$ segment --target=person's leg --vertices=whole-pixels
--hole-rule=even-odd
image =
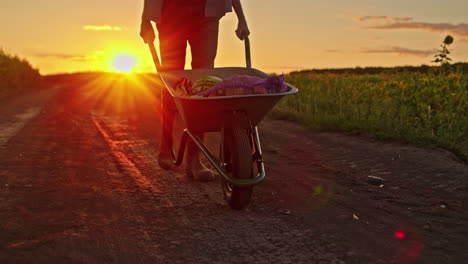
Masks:
[[[192,69],[203,68],[214,68],[214,62],[216,57],[218,45],[219,19],[217,18],[202,18],[196,23],[190,32],[188,36],[188,40],[191,48],[192,54]]]
[[[158,157],[158,162],[161,168],[168,170],[174,167],[172,159],[172,153],[173,141],[172,139],[175,116],[176,112],[173,100],[167,89],[163,88],[161,95],[161,108],[160,110],[161,130],[160,151]]]
[[[188,38],[192,53],[192,69],[203,68],[214,68],[214,62],[217,50],[218,34],[219,20],[216,18],[202,18],[194,24]],[[204,166],[200,161],[200,152],[197,146],[190,140],[187,148],[186,171],[187,175],[201,181],[207,181],[214,180],[215,174]],[[199,133],[198,137],[203,140],[203,135]]]
[[[160,43],[161,63],[164,70],[183,70],[185,65],[185,61],[187,42],[184,32],[177,31],[177,27],[172,25],[163,23],[158,25],[159,39]],[[171,96],[168,91],[164,88],[161,95],[161,126],[162,128],[161,133],[160,152],[158,158],[159,165],[164,169],[173,169],[172,154],[172,139],[175,114],[175,105]]]
[[[185,65],[185,61],[187,44],[187,33],[184,29],[184,27],[175,23],[164,22],[162,23],[157,23],[158,35],[159,35],[161,62],[162,66],[165,71],[172,70],[183,70]]]

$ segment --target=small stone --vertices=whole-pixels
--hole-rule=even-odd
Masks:
[[[359,220],[359,217],[357,215],[353,214],[353,219],[355,220]]]
[[[290,210],[286,210],[285,209],[284,214],[289,215],[291,214],[291,211]]]
[[[427,223],[423,225],[423,229],[427,231],[431,231],[432,229],[432,227],[430,223]]]
[[[375,176],[368,176],[367,178],[367,182],[372,185],[376,186],[380,186],[384,184],[385,180],[383,178]]]

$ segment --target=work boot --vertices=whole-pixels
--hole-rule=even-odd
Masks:
[[[166,170],[170,170],[174,168],[174,164],[172,159],[172,155],[170,151],[171,150],[161,150],[158,156],[158,163],[160,167]]]
[[[200,152],[198,148],[195,143],[191,139],[187,144],[187,154],[185,162],[185,169],[187,177],[192,178],[198,181],[206,182],[215,180],[215,174],[203,164],[200,160]],[[200,139],[203,140],[203,136],[200,136]]]
[[[172,153],[172,146],[171,139],[163,136],[161,138],[160,152],[158,156],[158,162],[160,167],[166,170],[170,170],[174,168],[173,158]]]

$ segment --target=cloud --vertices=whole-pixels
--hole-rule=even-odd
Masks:
[[[354,20],[363,23],[367,23],[368,26],[362,27],[366,29],[389,30],[414,30],[439,33],[450,34],[456,37],[458,37],[464,42],[468,41],[468,23],[461,23],[457,24],[449,23],[435,23],[421,22],[413,21],[413,17],[402,17],[380,16],[363,16],[354,18]]]
[[[96,54],[89,55],[75,54],[55,53],[37,53],[32,56],[34,56],[40,58],[52,59],[67,60],[82,62],[94,61],[99,60],[101,56],[100,57],[101,53],[99,52],[94,53]]]
[[[413,18],[411,17],[400,17],[382,16],[363,16],[355,18],[355,20],[360,22],[375,21],[394,22],[406,22],[413,21]]]
[[[411,49],[402,47],[394,46],[396,47],[384,48],[365,48],[361,50],[362,53],[377,54],[397,54],[401,56],[407,56],[426,57],[434,54],[438,51],[436,49],[426,50]]]
[[[434,32],[449,33],[463,38],[468,39],[468,24],[464,23],[457,24],[445,23],[436,23],[414,22],[400,22],[396,23],[391,23],[383,25],[378,25],[366,27],[369,29],[379,29],[383,30],[402,29],[407,29]]]
[[[84,61],[85,61],[87,56],[74,54],[70,54],[52,53],[38,53],[33,55],[36,57],[43,58],[48,58],[65,60]]]
[[[351,53],[355,54],[357,53],[378,54],[397,54],[401,56],[407,56],[426,57],[434,54],[438,51],[436,49],[426,50],[412,49],[396,46],[391,47],[377,48],[361,48],[360,50],[352,49],[327,49],[323,51],[329,53]]]
[[[84,25],[82,28],[83,30],[88,31],[122,31],[122,28],[118,26],[102,25]]]

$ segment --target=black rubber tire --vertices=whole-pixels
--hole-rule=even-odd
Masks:
[[[239,123],[234,120],[232,121],[229,127],[225,128],[224,141],[224,162],[226,164],[226,169],[230,176],[237,179],[249,179],[253,178],[253,172],[252,149],[250,139],[246,130],[241,127]],[[222,178],[221,181],[224,198],[232,209],[240,210],[246,207],[250,203],[253,187],[240,187],[234,186]]]

